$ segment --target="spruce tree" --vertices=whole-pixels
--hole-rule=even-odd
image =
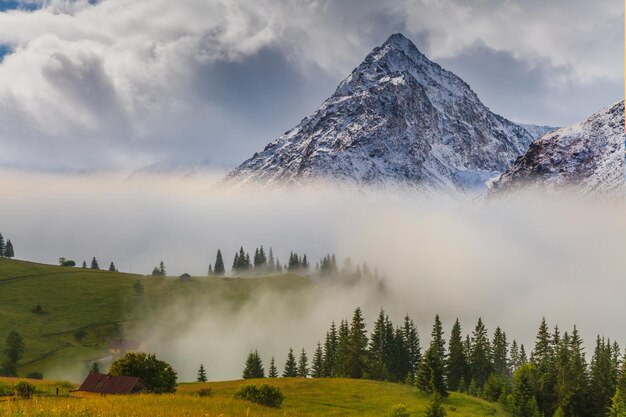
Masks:
[[[493,362],[493,370],[497,376],[504,377],[508,377],[511,373],[508,360],[508,344],[506,334],[500,327],[497,327],[492,340],[491,349],[491,354]]]
[[[362,315],[361,309],[357,307],[354,312],[350,326],[349,339],[349,372],[348,377],[358,379],[362,378],[366,371],[366,367],[368,354],[367,350],[368,340],[366,333],[364,319]]]
[[[408,381],[412,383],[409,351],[407,343],[404,337],[403,328],[397,327],[393,333],[393,336],[391,340],[390,357],[388,366],[393,382],[403,382]]]
[[[216,258],[213,269],[213,273],[214,275],[218,275],[220,276],[225,274],[225,268],[223,259],[222,254],[220,249],[217,250]]]
[[[293,351],[290,347],[282,376],[285,377],[293,378],[298,376],[298,368],[295,357]]]
[[[323,367],[323,352],[322,347],[319,341],[318,341],[316,349],[313,358],[311,369],[311,376],[314,378],[320,378],[324,376]]]
[[[509,356],[509,369],[513,372],[517,370],[521,365],[520,352],[519,347],[516,340],[512,340]]]
[[[338,336],[336,326],[333,321],[329,330],[326,335],[324,346],[322,372],[323,377],[330,377],[335,376],[335,365],[337,353],[338,343]]]
[[[586,415],[589,410],[589,404],[588,393],[589,381],[587,365],[585,357],[583,342],[575,325],[572,334],[569,338],[568,354],[568,358],[566,367],[561,375],[562,378],[567,378],[567,381],[561,380],[557,380],[558,384],[566,388],[562,391],[566,396],[567,401],[569,405],[564,411],[566,415]]]
[[[9,238],[6,242],[4,250],[4,256],[8,258],[13,258],[15,255],[13,245],[10,239]]]
[[[421,349],[418,331],[413,321],[406,314],[404,321],[403,332],[408,354],[409,366],[409,383],[414,384],[421,357]]]
[[[250,352],[247,358],[243,372],[242,376],[244,380],[245,379],[264,378],[264,370],[261,358],[257,350],[255,350]]]
[[[82,264],[82,268],[85,269],[87,268],[87,265],[85,259]]]
[[[512,414],[516,417],[533,417],[538,411],[538,407],[536,397],[539,391],[539,377],[537,368],[534,364],[531,363],[523,365],[515,372],[510,404]]]
[[[337,347],[336,351],[334,372],[333,376],[340,377],[350,377],[350,364],[351,356],[350,333],[349,323],[346,320],[342,320],[339,327],[337,341]]]
[[[163,261],[161,261],[159,265],[159,275],[162,276],[166,276],[166,272],[165,265]]]
[[[275,365],[275,360],[273,356],[272,355],[269,367],[268,376],[270,378],[278,378],[278,371]]]
[[[590,366],[590,384],[589,391],[592,415],[602,416],[610,406],[612,398],[617,388],[617,369],[614,368],[612,347],[610,342],[598,336],[594,353]]]
[[[462,337],[461,333],[462,331],[460,323],[457,317],[451,332],[449,344],[447,366],[447,378],[449,390],[458,391],[460,381],[468,376],[468,365],[464,350]]]
[[[197,375],[197,382],[199,382],[203,383],[207,382],[207,377],[205,369],[203,365],[204,364],[201,364],[198,370]]]
[[[304,348],[302,348],[299,358],[298,363],[297,376],[301,378],[307,378],[309,374],[308,359]]]
[[[390,380],[391,376],[389,367],[391,358],[390,352],[391,348],[391,342],[393,335],[393,327],[383,309],[381,309],[378,318],[375,323],[370,337],[369,350],[370,356],[369,377],[376,380]]]
[[[117,272],[117,270],[114,264],[114,262],[111,262],[108,270],[110,272]]]
[[[445,376],[445,348],[444,346],[442,324],[437,314],[431,335],[431,340],[430,345],[423,358],[418,370],[417,381],[417,385],[420,390],[429,393],[436,393],[444,397],[448,395],[447,384]]]
[[[232,266],[232,272],[235,273],[240,269],[240,265],[239,256],[237,252],[236,252],[234,256],[234,258]]]
[[[90,268],[95,270],[99,270],[100,269],[98,263],[98,262],[95,257],[93,257],[91,262],[91,266]]]
[[[472,337],[471,353],[469,358],[470,370],[472,378],[476,381],[477,387],[482,390],[483,387],[489,376],[494,370],[491,354],[491,350],[487,331],[480,317],[473,332]]]
[[[0,235],[0,257],[2,257],[4,256],[5,248],[5,243],[4,238],[1,232]]]
[[[546,415],[552,415],[556,407],[556,370],[555,349],[552,341],[558,338],[558,330],[553,338],[550,334],[545,318],[541,322],[536,338],[535,347],[531,356],[531,361],[536,367],[539,377],[539,392],[537,398],[539,409]]]

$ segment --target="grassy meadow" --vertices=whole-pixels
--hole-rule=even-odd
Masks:
[[[182,282],[174,277],[154,277],[70,267],[64,267],[0,258],[0,341],[4,340],[11,330],[17,330],[23,338],[26,348],[23,357],[18,364],[18,375],[23,376],[31,372],[41,372],[46,376],[55,371],[79,364],[83,361],[97,359],[108,354],[109,343],[112,338],[124,337],[124,330],[168,303],[180,299],[189,306],[220,302],[224,308],[239,309],[260,289],[272,289],[283,292],[306,290],[311,281],[298,275],[286,274],[249,278],[195,277],[190,282]],[[134,293],[133,284],[139,278],[144,286],[144,293],[140,298]],[[40,312],[33,311],[38,305],[42,307]]]
[[[400,403],[405,403],[411,416],[422,416],[428,404],[428,397],[409,386],[389,383],[363,380],[329,379],[296,379],[281,378],[258,380],[184,384],[180,385],[176,394],[158,395],[108,396],[68,397],[36,397],[30,400],[0,400],[0,417],[26,417],[97,416],[101,417],[134,416],[140,417],[177,416],[231,417],[240,416],[260,417],[311,416],[338,416],[383,417],[387,415],[391,407]],[[498,405],[453,392],[443,403],[449,417],[509,416]],[[279,387],[286,396],[281,409],[267,408],[232,398],[234,394],[242,385],[266,383]],[[210,397],[200,397],[195,393],[202,388],[210,388],[214,394]]]

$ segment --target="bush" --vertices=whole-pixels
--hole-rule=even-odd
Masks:
[[[205,388],[202,388],[196,392],[197,395],[201,397],[211,397],[213,396],[213,392],[211,388]]]
[[[255,385],[248,385],[244,386],[235,394],[234,398],[248,401],[268,407],[280,408],[284,399],[284,396],[279,388],[264,384],[259,387]]]
[[[411,415],[410,414],[407,408],[406,404],[402,403],[395,405],[391,407],[389,412],[388,415],[390,417],[408,417]]]
[[[148,392],[155,393],[172,393],[176,391],[177,382],[177,374],[168,363],[158,360],[154,354],[136,353],[126,353],[125,356],[113,362],[109,370],[109,374],[116,375],[138,377],[142,379],[147,385]]]
[[[26,378],[33,379],[42,380],[43,378],[43,374],[39,372],[32,372],[28,374],[27,373]]]
[[[74,332],[74,337],[77,341],[81,341],[87,336],[87,332],[85,330],[81,329],[78,330]]]
[[[35,387],[31,384],[26,381],[18,381],[13,387],[13,392],[16,397],[25,398],[30,398],[34,392],[35,391]]]

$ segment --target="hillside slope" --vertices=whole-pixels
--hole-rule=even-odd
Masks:
[[[66,268],[4,258],[0,259],[0,341],[4,341],[10,331],[16,330],[23,336],[26,347],[24,356],[18,364],[18,375],[24,375],[30,372],[43,372],[46,377],[66,377],[71,369],[81,368],[81,360],[96,359],[108,354],[109,343],[111,339],[123,336],[125,328],[140,318],[146,317],[173,300],[182,298],[188,306],[221,300],[226,308],[240,309],[247,300],[253,299],[255,291],[265,287],[286,293],[306,288],[310,281],[297,275],[286,274],[278,276],[257,277],[253,279],[224,279],[220,277],[199,277],[185,283],[175,278],[145,276],[77,268]],[[132,285],[139,278],[146,289],[141,297],[136,296]],[[85,334],[78,339],[75,333],[81,329]],[[37,313],[33,311],[38,304],[43,311]]]
[[[363,380],[333,379],[278,379],[218,382],[205,384],[182,384],[175,395],[151,395],[88,397],[78,401],[72,398],[46,398],[33,401],[19,402],[9,408],[15,414],[4,414],[0,405],[0,416],[30,415],[34,410],[48,409],[47,417],[96,415],[106,417],[123,415],[144,416],[216,416],[231,417],[240,416],[261,417],[308,416],[377,417],[386,416],[393,405],[404,403],[412,416],[422,416],[430,399],[411,386]],[[505,417],[510,416],[497,405],[466,395],[452,393],[443,403],[449,417],[481,417],[486,416]],[[239,387],[251,383],[256,384],[265,383],[279,387],[285,395],[283,406],[279,409],[266,408],[243,401],[233,399],[233,395]],[[202,388],[211,388],[213,397],[198,397],[195,393]]]
[[[243,163],[228,175],[225,182],[230,185],[253,184],[274,187],[323,181],[359,186],[372,186],[385,189],[400,187],[454,191],[473,191],[483,189],[487,180],[505,171],[516,158],[524,153],[534,138],[533,133],[542,132],[549,128],[533,126],[529,130],[490,111],[462,79],[431,61],[418,50],[412,42],[401,34],[394,34],[381,46],[374,49],[356,69],[340,84],[335,92],[317,111]]]

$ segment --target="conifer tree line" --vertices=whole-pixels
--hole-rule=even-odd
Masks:
[[[15,256],[13,242],[9,239],[5,240],[1,232],[0,235],[0,257],[12,258]]]
[[[438,397],[447,397],[450,391],[457,391],[499,403],[515,417],[626,417],[626,352],[622,354],[616,342],[600,337],[596,338],[594,351],[588,361],[582,339],[577,328],[562,333],[557,326],[551,331],[545,319],[541,321],[532,352],[528,354],[524,345],[508,338],[506,333],[499,327],[490,333],[480,317],[471,333],[464,336],[459,319],[455,321],[447,339],[440,318],[436,315],[428,344],[423,353],[418,330],[408,314],[400,325],[394,325],[382,308],[369,334],[361,310],[357,307],[351,319],[331,323],[323,341],[318,343],[311,358],[303,348],[297,356],[290,347],[281,375],[285,377],[316,378],[330,377],[363,378],[415,385],[420,390]],[[259,353],[255,350],[249,354],[243,374],[243,378],[263,378],[265,374]],[[278,377],[279,371],[272,356],[268,377]]]

